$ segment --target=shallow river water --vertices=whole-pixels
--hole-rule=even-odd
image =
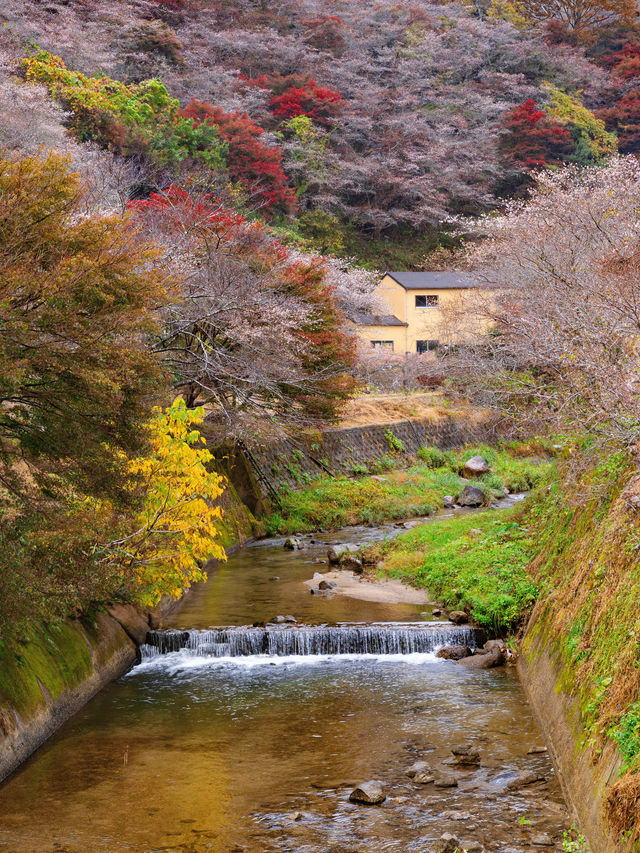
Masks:
[[[542,741],[516,676],[508,669],[473,671],[428,654],[215,658],[179,652],[149,658],[90,702],[0,788],[0,850],[14,853],[144,851],[221,852],[284,851],[350,853],[388,851],[430,851],[434,840],[449,831],[464,843],[481,842],[490,853],[562,849],[560,838],[569,821],[560,790],[547,754],[526,755]],[[285,552],[277,541],[240,550],[203,585],[193,591],[170,623],[181,628],[248,624],[291,612],[302,622],[416,621],[424,607],[311,596],[302,582],[321,568],[326,543],[311,544],[304,552]],[[454,770],[458,785],[454,789],[415,784],[404,772],[415,760],[426,760],[437,775],[453,770],[440,764],[459,743],[470,743],[481,752],[481,766]],[[355,783],[378,778],[388,785],[388,799],[379,807],[350,804],[348,795]],[[322,536],[325,541],[360,541],[390,532],[352,528],[343,535]],[[547,780],[512,792],[506,785],[524,770],[534,770]],[[544,836],[553,846],[536,846]]]

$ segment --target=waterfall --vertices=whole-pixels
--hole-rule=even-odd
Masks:
[[[169,630],[148,632],[145,644],[140,647],[143,660],[169,653],[183,651],[193,656],[216,657],[240,657],[258,655],[281,656],[299,655],[370,654],[382,655],[395,654],[428,653],[448,645],[465,645],[474,648],[481,641],[480,632],[469,626],[457,626],[441,622],[426,623],[410,623],[342,624],[334,626],[310,626],[224,627],[205,630]]]

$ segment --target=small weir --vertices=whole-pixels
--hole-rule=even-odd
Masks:
[[[228,627],[183,631],[178,630],[150,631],[140,652],[143,660],[165,654],[186,650],[194,656],[215,657],[239,657],[259,655],[282,656],[340,655],[347,654],[401,655],[419,653],[432,653],[446,645],[466,645],[473,649],[481,640],[481,632],[469,626],[456,626],[449,623],[437,622],[423,623],[378,623],[371,624],[355,623],[332,626],[313,626],[303,625],[255,627]]]

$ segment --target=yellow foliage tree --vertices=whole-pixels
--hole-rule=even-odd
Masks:
[[[143,606],[154,606],[165,593],[177,599],[191,583],[207,579],[204,564],[211,558],[225,560],[225,550],[217,540],[222,509],[214,503],[224,490],[224,478],[206,468],[213,456],[204,446],[205,440],[197,428],[204,418],[203,409],[189,409],[180,397],[163,412],[161,408],[154,408],[155,417],[147,427],[151,446],[150,454],[129,461],[128,468],[132,479],[131,490],[138,491],[141,483],[144,490],[143,505],[136,519],[137,525],[134,533],[107,546],[108,559],[115,559],[120,567],[124,583],[130,589],[133,600]]]

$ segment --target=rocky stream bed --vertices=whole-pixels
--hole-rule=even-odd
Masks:
[[[287,551],[278,539],[241,550],[190,595],[162,634],[150,635],[141,664],[94,699],[0,789],[0,850],[9,853],[135,851],[349,853],[393,851],[516,853],[562,850],[562,835],[571,822],[550,760],[512,667],[476,668],[436,656],[444,645],[484,645],[471,626],[454,626],[423,602],[357,599],[346,595],[311,595],[304,581],[331,568],[324,562],[329,544],[371,542],[394,531],[391,526],[307,537],[302,550]],[[281,614],[297,622],[269,622]]]

